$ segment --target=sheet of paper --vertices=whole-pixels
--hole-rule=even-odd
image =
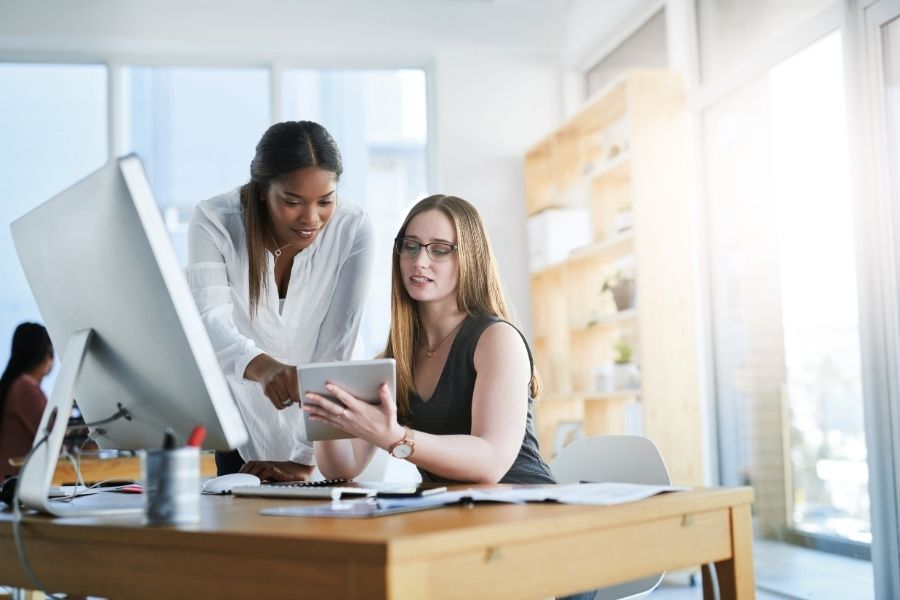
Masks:
[[[327,504],[277,507],[260,510],[262,514],[273,516],[305,516],[353,518],[379,516],[457,505],[468,502],[478,503],[489,502],[523,504],[529,502],[549,502],[579,505],[612,505],[641,500],[661,493],[682,491],[689,488],[677,486],[660,486],[620,483],[583,483],[576,484],[528,486],[465,490],[439,493],[424,497],[347,500],[340,500]]]
[[[553,502],[583,505],[611,505],[640,500],[665,492],[681,491],[688,488],[676,486],[662,486],[608,482],[606,483],[590,483],[500,488],[483,490],[469,490],[461,492],[451,492],[461,498],[468,497],[475,501],[488,501],[514,503],[537,502]]]

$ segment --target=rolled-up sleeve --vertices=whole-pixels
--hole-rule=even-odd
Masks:
[[[318,362],[339,361],[347,360],[351,358],[362,318],[364,306],[370,283],[372,262],[374,254],[374,232],[369,216],[364,213],[354,234],[350,252],[340,269],[334,293],[329,308],[320,328],[313,359]]]
[[[214,238],[223,237],[199,208],[195,212],[188,229],[188,264],[186,268],[186,276],[195,300],[223,372],[239,380],[243,379],[247,366],[252,359],[263,353],[253,341],[239,332],[234,320],[234,309],[224,254]]]
[[[289,457],[289,460],[297,464],[310,465],[316,465],[314,448],[308,440],[296,440],[295,445]]]

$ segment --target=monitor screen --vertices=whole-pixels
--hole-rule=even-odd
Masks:
[[[248,436],[196,307],[138,156],[132,155],[116,159],[15,221],[11,228],[16,250],[56,351],[62,355],[57,387],[64,386],[67,372],[71,377],[70,391],[54,389],[47,411],[56,406],[63,410],[56,397],[72,394],[87,423],[104,420],[123,408],[130,416],[95,428],[92,436],[102,448],[132,449],[159,448],[166,428],[172,428],[182,444],[194,426],[201,425],[207,429],[204,447],[224,450],[242,445]]]

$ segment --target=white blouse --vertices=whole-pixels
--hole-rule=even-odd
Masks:
[[[274,275],[274,256],[267,252],[266,286],[260,297],[255,318],[250,315],[247,246],[238,189],[199,203],[188,228],[188,255],[187,278],[221,366],[225,374],[249,433],[250,442],[238,449],[243,460],[290,460],[304,464],[314,464],[313,449],[306,436],[299,404],[280,411],[273,407],[258,383],[242,378],[248,363],[260,354],[265,353],[286,364],[347,360],[351,357],[362,317],[369,282],[374,245],[372,225],[366,213],[355,205],[339,198],[332,216],[311,246],[294,256],[286,297],[281,305]]]

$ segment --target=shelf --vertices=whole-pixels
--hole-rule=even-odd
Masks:
[[[562,188],[555,185],[547,185],[543,187],[542,197],[536,198],[529,202],[528,216],[532,216],[544,210],[556,208],[585,208],[590,202],[590,188],[594,181],[601,178],[620,179],[628,179],[630,172],[630,156],[627,149],[612,159],[593,164],[588,169]]]
[[[619,119],[627,113],[629,97],[628,88],[629,79],[627,74],[618,77],[596,92],[589,98],[585,102],[579,113],[571,117],[562,124],[560,129],[574,129],[582,132],[602,129]]]
[[[597,178],[609,176],[617,177],[627,177],[629,169],[630,156],[628,151],[626,150],[621,152],[613,158],[594,165],[583,173],[582,180],[592,181]]]
[[[634,233],[632,229],[612,237],[572,251],[569,255],[568,262],[584,261],[591,260],[609,259],[609,255],[622,256],[634,253]]]
[[[633,322],[637,319],[638,313],[636,307],[610,315],[601,317],[596,321],[590,324],[586,323],[580,326],[571,326],[570,330],[572,334],[584,334],[602,330],[611,326],[620,324]]]
[[[627,231],[605,240],[581,247],[572,251],[566,259],[531,272],[532,281],[552,275],[558,275],[569,264],[594,260],[607,262],[613,258],[617,258],[633,254],[634,250],[634,231]]]
[[[552,390],[544,390],[538,400],[538,404],[557,404],[570,403],[574,401],[581,401],[581,395],[574,393],[568,393]]]
[[[585,393],[580,394],[580,395],[584,401],[613,401],[637,399],[640,394],[640,388],[636,388],[632,389],[624,389],[605,392],[598,391]]]
[[[559,262],[552,264],[535,271],[531,272],[530,276],[532,280],[532,283],[539,279],[545,278],[549,276],[561,275],[567,263],[567,259]]]
[[[546,386],[535,423],[545,457],[574,421],[581,421],[586,436],[642,431],[655,442],[671,467],[673,480],[693,484],[702,483],[702,419],[699,400],[704,382],[697,352],[699,326],[695,250],[697,234],[690,180],[688,115],[681,75],[666,70],[630,70],[588,99],[577,113],[538,141],[525,155],[526,214],[534,215],[549,207],[581,208],[592,237],[573,241],[574,225],[559,227],[563,240],[573,240],[555,263],[530,273],[534,339],[533,354]],[[629,270],[639,284],[639,307],[616,312],[613,295],[601,291],[612,273]],[[598,379],[597,366],[610,364],[616,358],[615,343],[627,342],[640,357],[640,375],[627,379]],[[610,384],[614,381],[635,387],[608,391],[595,391],[595,384]],[[544,251],[550,236],[531,238],[531,250]]]

